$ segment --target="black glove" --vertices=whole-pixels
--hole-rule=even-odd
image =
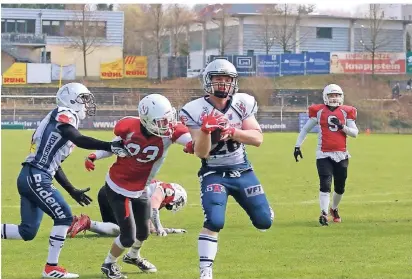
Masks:
[[[338,131],[339,130],[343,129],[343,126],[338,118],[334,117],[330,120],[330,121],[338,127]]]
[[[70,196],[80,204],[81,206],[88,205],[92,202],[92,200],[89,196],[84,193],[90,191],[90,187],[89,187],[85,189],[74,189],[70,192]]]
[[[113,141],[111,144],[111,152],[117,156],[121,158],[130,156],[129,152],[125,148],[122,140],[118,140],[120,141]]]
[[[300,149],[300,147],[295,147],[294,152],[294,157],[297,163],[298,162],[299,162],[298,157],[299,155],[302,160],[303,158],[302,153]]]

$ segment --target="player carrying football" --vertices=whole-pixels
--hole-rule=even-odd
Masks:
[[[341,222],[341,218],[338,211],[338,206],[341,200],[345,190],[345,184],[347,176],[347,170],[350,156],[347,147],[347,136],[357,137],[358,133],[358,129],[355,122],[358,114],[355,107],[343,105],[344,98],[344,94],[341,87],[335,84],[330,84],[324,88],[323,93],[324,104],[313,105],[309,107],[309,119],[302,129],[297,139],[294,151],[294,156],[297,163],[299,155],[303,159],[300,148],[305,139],[308,132],[310,132],[315,125],[319,125],[318,142],[316,153],[316,162],[320,183],[319,199],[321,212],[319,219],[319,223],[323,226],[328,225],[328,210],[329,206],[332,177],[334,178],[334,189],[332,206],[329,211],[332,217],[334,222]]]
[[[134,265],[146,272],[157,272],[156,267],[148,261],[140,256],[140,250],[143,243],[149,236],[149,221],[152,213],[155,220],[159,218],[158,209],[152,210],[146,188],[159,170],[165,158],[170,145],[175,142],[185,146],[191,142],[191,136],[184,124],[177,124],[176,111],[171,105],[167,98],[158,94],[152,94],[145,97],[139,102],[138,109],[139,117],[126,117],[118,121],[114,129],[114,134],[121,140],[131,156],[124,158],[118,157],[115,163],[111,166],[107,175],[104,189],[107,199],[120,230],[120,235],[115,239],[109,252],[101,267],[101,271],[109,278],[126,278],[120,271],[116,262],[126,248],[130,248],[128,252],[123,258],[123,262]]]
[[[187,203],[187,194],[185,190],[181,185],[174,183],[167,183],[153,179],[146,189],[148,197],[150,197],[152,210],[159,213],[151,215],[150,232],[155,233],[159,236],[167,236],[167,234],[179,234],[186,233],[185,229],[164,228],[160,221],[160,209],[165,208],[171,211],[176,212],[183,208]],[[88,230],[101,235],[118,236],[120,233],[120,229],[114,216],[108,201],[105,190],[103,185],[98,194],[98,200],[102,221],[102,222],[91,220],[89,216],[83,214],[79,217],[75,216],[72,224],[67,233],[73,238],[80,232]],[[96,152],[90,154],[85,161],[86,170],[95,170],[94,161],[97,159]]]
[[[180,112],[180,118],[185,125],[189,127],[193,140],[195,154],[201,159],[202,165],[198,174],[201,185],[201,198],[205,221],[198,239],[198,249],[200,264],[200,279],[212,279],[212,267],[217,251],[218,234],[224,225],[227,200],[229,195],[233,196],[249,216],[254,226],[262,231],[271,227],[274,215],[268,203],[261,184],[255,174],[245,152],[245,144],[259,147],[264,139],[259,125],[254,115],[257,111],[257,106],[255,98],[245,93],[238,93],[238,74],[233,64],[224,59],[217,59],[208,64],[203,73],[203,87],[208,96],[197,99],[186,104]]]
[[[49,239],[49,251],[47,261],[42,274],[44,278],[79,278],[77,274],[69,273],[62,267],[58,265],[59,256],[65,240],[67,231],[73,220],[71,209],[60,193],[53,185],[53,178],[81,205],[88,205],[93,200],[85,194],[90,188],[80,190],[75,188],[68,180],[61,167],[62,162],[70,155],[73,150],[74,146],[85,149],[95,149],[109,151],[119,156],[125,156],[129,153],[124,149],[121,141],[105,142],[82,135],[78,130],[80,120],[84,120],[87,115],[91,116],[95,114],[96,107],[93,94],[83,85],[79,83],[69,83],[59,89],[56,96],[57,108],[53,109],[41,122],[32,137],[30,153],[23,163],[22,169],[17,179],[17,186],[20,196],[21,225],[7,224],[1,224],[1,239],[17,239],[28,241],[34,239],[38,231],[44,212],[52,218],[54,222]]]

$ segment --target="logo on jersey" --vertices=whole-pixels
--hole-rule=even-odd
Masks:
[[[235,106],[238,108],[242,116],[242,117],[246,117],[246,106],[243,102],[239,101],[240,102],[237,102]]]
[[[44,148],[42,156],[39,161],[39,164],[46,164],[48,160],[50,153],[53,148],[58,142],[62,137],[60,134],[52,131],[49,137],[46,142],[47,142],[45,148]]]
[[[231,120],[233,119],[233,116],[231,112],[229,115],[228,113],[228,119]]]
[[[206,186],[206,190],[205,192],[223,193],[227,192],[226,191],[225,187],[223,185],[219,184],[211,184]]]
[[[251,197],[259,195],[264,194],[263,187],[260,185],[254,185],[256,186],[251,186],[244,189],[247,197]]]
[[[203,107],[203,110],[200,116],[200,120],[203,121],[203,120],[208,114],[208,108],[207,107]]]
[[[180,118],[180,122],[181,120],[182,124],[186,125],[186,124],[188,120],[188,119],[185,115],[181,115]]]
[[[35,187],[36,185],[35,191],[37,192],[37,196],[43,200],[43,201],[46,205],[54,214],[54,215],[60,219],[66,218],[65,212],[63,211],[61,206],[58,202],[53,196],[52,198],[54,188],[52,185],[51,190],[43,188],[41,184],[42,180],[42,178],[40,174],[34,174],[33,177],[35,181]]]

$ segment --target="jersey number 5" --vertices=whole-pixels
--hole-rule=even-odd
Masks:
[[[132,143],[128,143],[125,147],[132,156],[136,156],[136,160],[139,162],[144,163],[155,160],[159,152],[159,147],[155,146],[148,146],[141,150],[141,148],[139,144],[134,143],[130,142]],[[138,156],[141,154],[143,156]]]
[[[330,131],[334,132],[338,131],[338,126],[331,121],[333,119],[338,117],[331,115],[330,116],[329,115],[327,119],[328,123],[328,127]]]

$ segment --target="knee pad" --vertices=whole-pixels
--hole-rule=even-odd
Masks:
[[[329,193],[330,193],[331,189],[332,180],[332,176],[328,175],[321,175],[320,178],[320,192]]]
[[[334,185],[334,190],[336,193],[340,195],[344,194],[345,190],[345,181],[339,181],[335,180]]]
[[[71,215],[65,218],[58,219],[54,219],[54,225],[57,226],[70,226],[72,224],[73,220],[73,216]]]
[[[211,231],[215,232],[219,232],[224,226],[224,217],[222,218],[217,217],[213,217],[209,219],[207,219],[204,223],[204,228],[206,228]]]
[[[139,229],[139,231],[136,236],[136,239],[142,242],[146,240],[149,236],[149,227],[146,228],[148,229],[141,230],[143,229]]]
[[[274,212],[272,208],[271,207],[263,206],[263,205],[256,208],[255,207],[255,212],[252,216],[252,222],[255,227],[260,230],[264,230],[269,229],[272,225],[274,218]]]
[[[134,236],[127,235],[121,234],[120,235],[118,238],[115,239],[119,239],[120,244],[119,246],[119,243],[115,243],[121,248],[129,248],[135,243],[136,239]],[[122,246],[124,247],[121,247]]]
[[[22,224],[18,226],[18,228],[19,232],[24,241],[30,241],[34,239],[37,234],[39,227],[40,224],[37,225],[33,224],[29,225],[25,224]]]

